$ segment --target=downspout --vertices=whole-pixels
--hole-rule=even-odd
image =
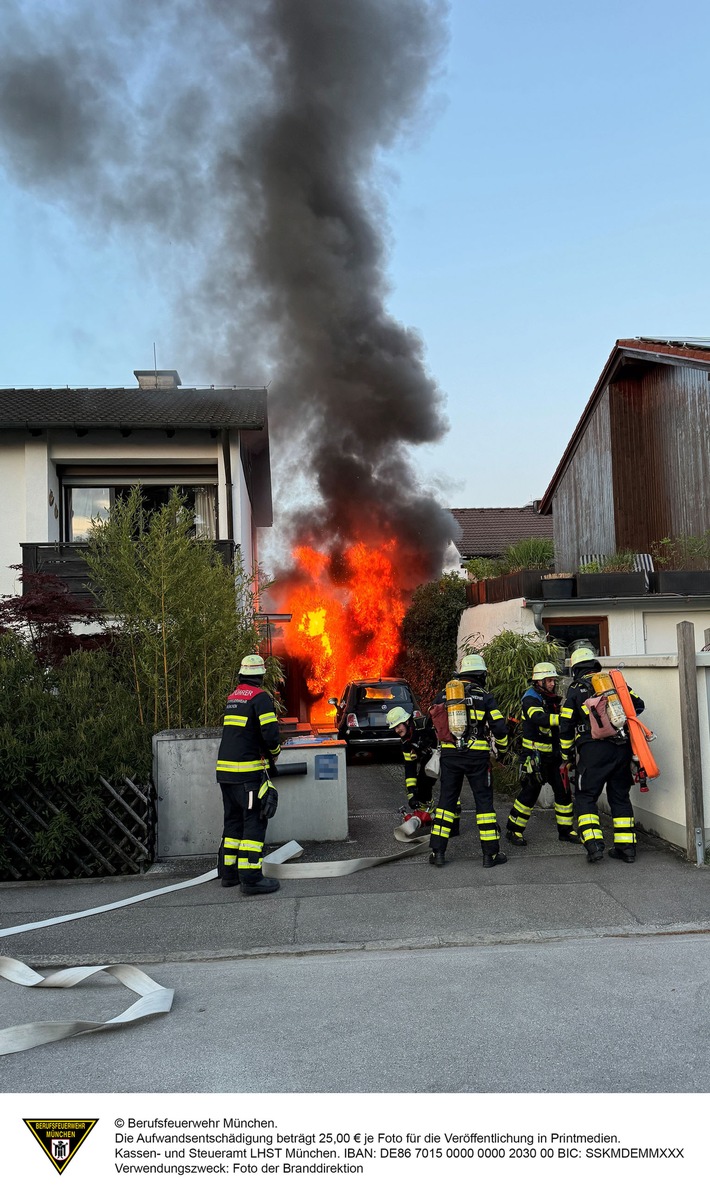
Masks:
[[[229,432],[226,428],[221,431],[221,440],[225,477],[226,499],[227,539],[234,544],[234,528],[232,482],[231,465],[231,456],[229,440]]]
[[[545,637],[547,634],[543,625],[542,618],[544,607],[544,602],[533,602],[531,606],[536,630]]]

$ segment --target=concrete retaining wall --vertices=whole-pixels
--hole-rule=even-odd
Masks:
[[[221,791],[215,779],[215,767],[221,732],[213,730],[161,731],[153,737],[153,770],[157,793],[157,859],[217,853],[223,827],[223,811]],[[307,775],[274,777],[279,795],[279,809],[268,825],[268,842],[285,842],[289,840],[330,841],[344,840],[348,837],[347,786],[344,742],[333,740],[300,742],[296,739],[284,741],[278,764],[307,763]]]

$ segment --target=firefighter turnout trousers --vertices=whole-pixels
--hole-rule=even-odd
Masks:
[[[580,838],[587,848],[591,840],[603,841],[598,809],[598,799],[605,786],[613,823],[614,845],[627,853],[634,854],[636,840],[633,808],[630,798],[630,789],[633,783],[631,768],[631,748],[627,740],[622,743],[609,739],[584,741],[576,746],[578,754],[575,799],[575,810]]]
[[[571,789],[565,785],[560,772],[562,762],[560,757],[541,753],[539,759],[540,780],[535,773],[526,773],[522,778],[517,797],[511,810],[507,823],[507,830],[522,836],[544,783],[550,784],[553,790],[556,821],[559,834],[564,835],[572,831],[573,823],[573,801]]]
[[[416,752],[404,750],[403,755],[405,767],[405,784],[408,803],[412,809],[426,809],[430,808],[435,780],[426,774],[425,765],[431,753],[423,758],[418,758]]]
[[[263,850],[268,822],[261,815],[261,801],[259,793],[264,781],[263,774],[242,776],[242,781],[226,784],[220,782],[223,800],[224,814],[223,838],[220,853],[220,874],[223,879],[237,881],[245,885],[258,883],[263,877],[262,866]]]
[[[453,833],[458,833],[458,817],[461,811],[460,792],[465,777],[469,782],[475,801],[477,827],[483,853],[494,855],[499,851],[499,829],[494,808],[489,754],[474,752],[469,750],[457,751],[441,750],[441,786],[438,806],[434,811],[430,848],[434,851],[446,851],[449,839]]]

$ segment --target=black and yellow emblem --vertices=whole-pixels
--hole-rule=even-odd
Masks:
[[[22,1119],[26,1124],[56,1169],[61,1174],[98,1121],[98,1119]]]

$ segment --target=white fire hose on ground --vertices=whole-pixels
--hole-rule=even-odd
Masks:
[[[140,996],[139,1000],[119,1015],[106,1021],[68,1020],[56,1022],[35,1022],[0,1030],[0,1055],[13,1053],[74,1036],[124,1027],[140,1020],[171,1011],[174,990],[163,987],[134,965],[118,965],[66,968],[44,978],[23,962],[0,955],[0,978],[28,987],[71,988],[98,972],[106,972]],[[381,857],[362,857],[350,860],[300,864],[288,863],[303,854],[303,848],[293,840],[266,856],[263,861],[264,875],[284,879],[313,879],[343,876],[413,855],[425,849],[429,837],[410,840],[408,849]],[[213,880],[217,877],[217,868],[194,878],[91,909],[0,930],[0,937],[6,937],[103,913]]]

